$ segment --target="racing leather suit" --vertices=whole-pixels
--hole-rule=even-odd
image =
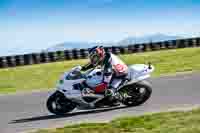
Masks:
[[[127,76],[128,72],[128,68],[126,64],[119,58],[115,55],[109,52],[106,52],[103,61],[102,61],[97,65],[101,66],[102,69],[103,67],[103,71],[104,77],[103,81],[106,85],[106,88],[111,89],[115,92],[115,91],[119,86],[125,76]],[[94,67],[93,64],[90,63],[82,67],[83,72],[84,71],[90,69]]]

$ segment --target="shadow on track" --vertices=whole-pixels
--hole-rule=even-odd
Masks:
[[[8,124],[23,123],[36,121],[45,120],[57,119],[62,118],[72,117],[74,116],[83,115],[92,114],[105,112],[114,110],[118,109],[129,108],[126,106],[117,106],[119,107],[105,108],[97,109],[93,110],[89,110],[77,112],[74,112],[63,115],[52,115],[40,116],[28,118],[15,120],[13,120]]]

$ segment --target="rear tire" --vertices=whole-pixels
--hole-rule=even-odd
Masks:
[[[61,93],[57,91],[58,92],[56,92],[48,98],[46,105],[48,110],[50,111],[48,112],[50,112],[57,115],[63,115],[67,113],[72,111],[76,106],[73,102],[68,99]]]
[[[124,92],[127,93],[128,93],[128,97],[124,98],[122,102],[124,105],[131,106],[138,106],[146,102],[150,97],[152,93],[152,88],[150,83],[146,81],[142,81],[131,85],[126,86],[124,89],[121,90],[123,91],[122,94],[122,96]],[[141,94],[140,89],[144,89],[144,92],[142,93]]]

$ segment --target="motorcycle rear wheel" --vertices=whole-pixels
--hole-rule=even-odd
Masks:
[[[146,81],[142,81],[131,85],[126,86],[120,93],[121,93],[122,97],[123,98],[122,103],[127,106],[138,106],[146,102],[150,97],[152,93],[152,88],[150,83]],[[140,90],[144,89],[143,90],[143,91]]]

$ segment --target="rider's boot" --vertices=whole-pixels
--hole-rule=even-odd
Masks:
[[[108,88],[105,93],[105,96],[108,97],[109,101],[109,105],[112,106],[117,106],[121,104],[119,103],[116,95],[116,89],[114,88]]]

